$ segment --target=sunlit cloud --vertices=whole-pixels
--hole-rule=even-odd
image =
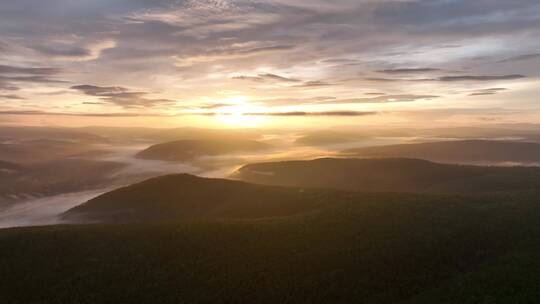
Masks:
[[[70,88],[79,91],[87,95],[94,96],[105,102],[111,103],[125,107],[132,107],[137,106],[146,107],[150,107],[157,104],[174,104],[176,101],[165,99],[153,99],[145,97],[148,93],[139,91],[132,91],[126,88],[117,86],[107,87],[103,87],[92,85],[77,85]]]
[[[423,73],[421,74],[440,71],[440,69],[432,68],[402,68],[398,69],[393,69],[379,70],[378,72],[382,73],[391,74],[410,74]]]
[[[20,100],[24,99],[23,97],[13,94],[0,94],[0,99],[5,99],[16,100]]]
[[[489,88],[487,89],[483,89],[475,91],[469,94],[469,96],[481,96],[490,95],[494,95],[500,92],[507,90],[506,88]]]
[[[419,95],[410,94],[406,95],[384,95],[375,97],[365,98],[341,99],[333,100],[328,102],[335,104],[340,103],[351,103],[349,104],[358,103],[381,103],[404,102],[413,102],[419,100],[430,100],[435,99],[441,97],[436,95]],[[326,104],[328,101],[324,101]]]
[[[270,46],[263,46],[250,48],[238,47],[234,47],[222,49],[218,49],[209,51],[204,55],[181,56],[177,56],[176,66],[181,67],[194,65],[198,63],[204,63],[213,62],[221,60],[239,59],[242,58],[259,55],[264,55],[265,53],[278,52],[290,50],[295,47],[291,45],[272,45]]]
[[[113,1],[80,2],[20,0],[0,4],[0,110],[24,110],[89,113],[135,111],[137,115],[209,113],[222,111],[240,103],[226,99],[232,96],[250,96],[241,106],[258,108],[244,113],[285,113],[376,112],[406,109],[422,111],[427,103],[441,109],[458,105],[481,108],[512,107],[518,101],[520,110],[526,113],[538,110],[536,99],[540,74],[539,48],[540,22],[540,4],[535,0],[512,1],[392,1],[309,1],[305,0],[235,1],[192,0],[186,1]]]
[[[516,56],[508,58],[501,60],[498,61],[498,63],[516,62],[521,61],[536,60],[540,59],[540,53],[536,53],[532,54],[528,54]]]

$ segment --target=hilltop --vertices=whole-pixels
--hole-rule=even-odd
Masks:
[[[350,149],[343,152],[343,155],[359,157],[396,157],[417,158],[440,162],[463,163],[525,163],[540,162],[540,144],[528,142],[498,141],[494,140],[462,140],[458,141],[451,141],[405,144],[369,147]]]
[[[350,159],[325,158],[316,160],[300,161],[289,161],[252,164],[244,166],[235,173],[234,177],[243,181],[261,184],[299,187],[322,188],[330,188],[355,191],[401,192],[460,193],[485,193],[495,191],[509,191],[533,189],[540,187],[540,168],[534,167],[488,167],[434,163],[426,160],[398,158],[364,159]]]
[[[153,145],[135,155],[139,158],[144,159],[175,161],[181,161],[190,160],[202,156],[214,156],[233,153],[234,152],[255,152],[267,149],[271,146],[254,140],[232,139],[228,139],[216,140],[181,140]]]
[[[317,191],[305,192],[294,189],[256,185],[231,180],[202,178],[186,174],[176,174],[163,176],[154,178],[106,193],[70,210],[64,214],[64,219],[76,221],[123,222],[189,219],[236,218],[256,218],[291,215],[315,208],[321,203],[320,195]]]
[[[296,144],[311,146],[327,145],[348,143],[362,141],[371,138],[370,136],[364,133],[359,132],[347,131],[322,130],[318,131],[310,132],[303,134],[295,140]]]

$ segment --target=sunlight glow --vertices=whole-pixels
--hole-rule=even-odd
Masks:
[[[254,106],[247,104],[249,100],[246,96],[236,96],[235,97],[227,98],[227,102],[236,104],[235,105],[227,106],[220,108],[217,112],[216,118],[220,123],[231,126],[238,127],[258,127],[268,119],[263,116],[253,115],[250,114],[257,113],[262,113],[266,110],[264,107],[260,107]]]

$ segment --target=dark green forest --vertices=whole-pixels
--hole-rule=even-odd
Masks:
[[[112,197],[117,205],[107,207],[109,211],[126,207],[118,197],[133,195],[135,207],[132,212],[142,214],[131,223],[41,227],[0,230],[0,292],[5,303],[336,303],[532,303],[539,296],[538,281],[540,266],[536,258],[540,252],[539,192],[529,191],[468,196],[455,195],[342,192],[332,190],[270,187],[223,180],[205,179],[182,175],[172,175],[151,180],[109,193],[68,212],[100,210],[103,202]],[[283,197],[282,203],[266,209],[268,217],[257,208],[255,213],[238,215],[235,210],[248,203],[265,204]],[[163,207],[162,220],[155,214],[144,218],[152,201],[141,199],[141,191],[149,191],[154,186],[158,209]],[[223,193],[239,193],[244,190],[251,191],[246,200],[235,205],[224,196],[224,203],[215,204]],[[205,197],[211,199],[204,205],[210,212],[194,213],[193,201]],[[170,188],[159,186],[168,182],[175,183],[178,200],[173,199]],[[193,195],[194,184],[207,194]],[[161,197],[168,197],[168,204],[160,203]]]

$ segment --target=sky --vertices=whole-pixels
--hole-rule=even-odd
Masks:
[[[140,126],[205,125],[229,127],[352,125],[458,125],[504,123],[534,123],[540,119],[540,2],[535,0],[254,0],[18,0],[0,2],[0,124],[39,125],[136,125]]]

